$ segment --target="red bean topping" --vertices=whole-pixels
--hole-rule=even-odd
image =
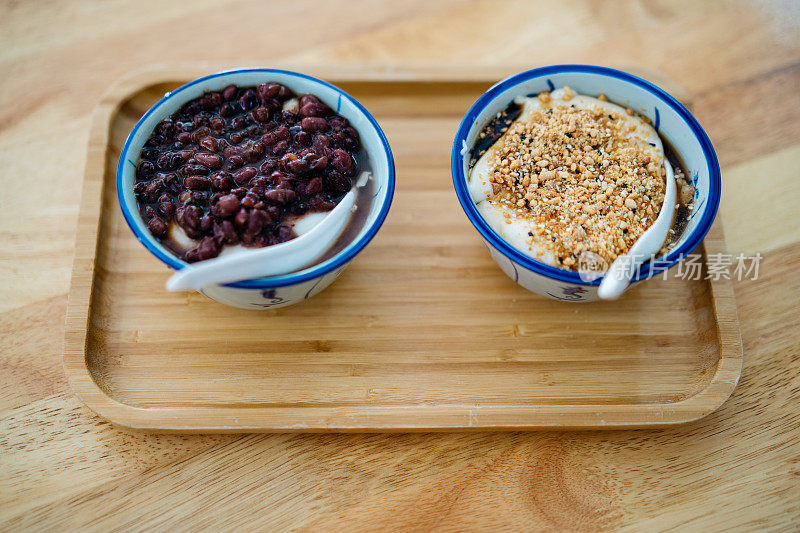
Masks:
[[[218,244],[234,244],[238,242],[238,236],[235,228],[233,224],[230,220],[224,220],[218,223],[215,223],[213,231],[214,237]]]
[[[296,237],[290,225],[286,224],[287,217],[303,214],[309,209],[323,211],[332,209],[340,196],[349,189],[357,168],[355,155],[360,148],[358,132],[315,95],[295,95],[285,86],[275,83],[264,83],[255,87],[230,86],[207,93],[185,104],[174,114],[157,125],[142,149],[137,163],[134,190],[142,216],[152,234],[170,246],[168,227],[172,219],[198,244],[181,256],[189,262],[218,256],[222,246],[239,243],[251,246],[264,246],[286,241]],[[299,99],[298,111],[283,111],[283,102],[293,97]]]

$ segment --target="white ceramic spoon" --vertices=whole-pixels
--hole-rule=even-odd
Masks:
[[[650,228],[644,232],[632,246],[627,254],[617,257],[605,274],[600,284],[598,291],[599,298],[606,300],[616,299],[623,293],[630,283],[632,276],[637,270],[639,266],[658,252],[666,239],[668,231],[671,227],[675,208],[676,188],[672,167],[665,157],[664,161],[666,173],[666,189],[664,201],[660,212],[656,220]]]
[[[275,276],[295,271],[306,266],[323,254],[335,241],[341,233],[349,219],[355,201],[357,189],[355,188],[348,192],[334,208],[314,226],[295,239],[279,244],[235,254],[227,255],[204,261],[186,267],[174,273],[165,285],[169,291],[196,290],[205,286],[262,277]]]

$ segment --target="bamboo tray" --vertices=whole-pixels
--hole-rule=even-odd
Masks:
[[[88,407],[115,424],[138,429],[193,432],[308,431],[389,431],[491,429],[638,428],[679,424],[699,419],[718,408],[732,392],[740,375],[742,347],[731,282],[650,279],[615,303],[570,304],[542,299],[515,285],[492,261],[460,208],[452,188],[449,164],[450,145],[459,119],[480,93],[514,69],[494,72],[457,69],[394,71],[302,69],[337,84],[361,101],[378,119],[390,140],[397,163],[397,189],[392,210],[380,233],[330,288],[307,302],[289,308],[264,311],[243,311],[218,304],[198,294],[167,293],[163,287],[170,271],[142,247],[127,228],[116,201],[114,177],[121,146],[137,118],[165,92],[190,79],[220,69],[184,65],[140,73],[111,88],[96,110],[91,132],[66,323],[64,365],[71,386]],[[706,255],[725,251],[718,222],[701,246]]]

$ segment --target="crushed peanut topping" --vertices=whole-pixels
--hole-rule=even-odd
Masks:
[[[527,221],[531,228],[528,244],[545,242],[564,269],[577,269],[580,254],[587,252],[598,254],[610,263],[618,256],[627,252],[633,244],[656,220],[664,200],[666,174],[661,157],[653,156],[652,146],[640,138],[628,135],[635,127],[620,114],[597,105],[592,110],[568,106],[574,92],[565,88],[566,102],[554,102],[548,92],[537,95],[543,106],[526,121],[515,121],[499,141],[490,161],[491,172],[489,178],[494,196],[489,199],[511,210],[512,215]]]

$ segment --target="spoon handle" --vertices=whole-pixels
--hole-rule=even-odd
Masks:
[[[598,289],[598,295],[602,300],[617,299],[623,293],[630,283],[632,277],[638,266],[642,264],[641,260],[637,261],[637,255],[623,255],[616,259],[611,265],[605,274]]]
[[[598,295],[602,300],[617,299],[629,285],[633,276],[641,265],[653,255],[657,253],[665,241],[673,219],[676,194],[676,187],[673,170],[668,160],[664,158],[664,163],[666,174],[666,187],[664,200],[659,215],[653,224],[631,247],[627,254],[619,256],[612,264],[604,276],[598,289]]]
[[[174,273],[166,283],[166,288],[170,291],[198,289],[208,285],[227,283],[261,277],[277,276],[301,269],[322,255],[340,234],[348,220],[355,200],[355,193],[352,189],[326,217],[307,233],[290,241],[228,257],[220,257],[188,266]]]

